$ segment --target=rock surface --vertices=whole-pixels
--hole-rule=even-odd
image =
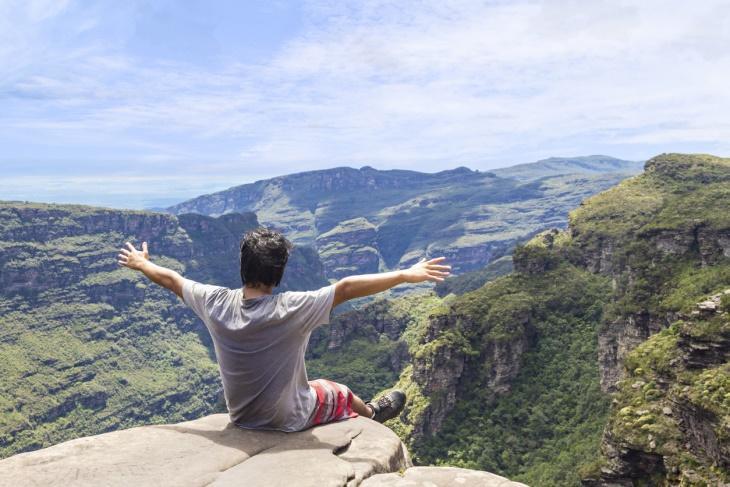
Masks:
[[[491,473],[452,467],[413,467],[406,470],[403,475],[395,473],[379,474],[367,479],[362,483],[362,487],[450,487],[454,486],[467,487],[528,487],[524,484],[519,483]]]
[[[396,435],[386,427],[361,417],[296,433],[244,430],[230,424],[227,415],[217,414],[178,424],[145,426],[77,439],[37,451],[19,454],[0,461],[0,485],[27,486],[63,485],[68,486],[158,486],[163,485],[186,486],[318,486],[357,486],[365,478],[378,473],[397,471],[411,466],[408,453]]]
[[[0,485],[27,486],[136,486],[297,487],[414,486],[519,487],[524,485],[490,473],[451,467],[412,467],[407,450],[395,434],[385,426],[362,417],[321,426],[297,433],[247,430],[232,426],[226,414],[215,414],[184,423],[144,426],[76,439],[34,452],[22,453],[0,461]]]

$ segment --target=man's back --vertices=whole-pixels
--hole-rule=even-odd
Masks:
[[[315,291],[268,294],[244,300],[242,290],[208,285],[185,279],[182,288],[183,299],[204,322],[212,337],[220,370],[227,405],[232,421],[241,427],[295,431],[304,427],[313,411],[316,399],[307,381],[304,356],[310,334],[317,326],[328,323],[335,292],[334,284]]]
[[[273,294],[273,289],[280,285],[292,245],[281,233],[265,228],[258,228],[244,234],[240,247],[240,263],[243,291],[201,284],[185,278],[175,271],[150,262],[147,241],[139,251],[129,242],[120,251],[118,264],[143,272],[152,281],[170,290],[183,299],[205,323],[212,337],[220,369],[227,404],[232,421],[243,427],[295,431],[316,425],[363,415],[383,423],[399,414],[405,405],[405,392],[395,390],[374,401],[366,403],[346,386],[326,379],[307,381],[304,356],[311,331],[319,325],[328,323],[331,308],[349,300],[379,293],[402,283],[439,282],[449,275],[450,266],[441,264],[445,258],[423,259],[407,269],[372,274],[349,276],[316,291]]]

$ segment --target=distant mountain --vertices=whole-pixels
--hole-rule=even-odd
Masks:
[[[554,157],[531,163],[526,163],[499,169],[491,171],[501,177],[508,177],[526,181],[530,181],[542,178],[568,174],[601,174],[608,173],[639,174],[643,169],[644,161],[629,161],[601,155],[577,157]]]
[[[560,159],[561,163],[542,161],[531,166],[514,170],[514,175],[475,171],[464,167],[433,173],[399,170],[377,170],[367,166],[359,169],[344,167],[298,173],[255,182],[208,195],[204,195],[168,208],[173,214],[196,213],[215,216],[232,212],[253,211],[261,223],[279,229],[295,242],[315,246],[324,264],[327,278],[339,278],[348,274],[374,272],[410,265],[423,256],[446,255],[457,273],[480,269],[491,261],[508,253],[515,244],[546,228],[565,226],[568,211],[583,199],[614,185],[635,172],[635,164],[615,158],[590,158]],[[531,170],[535,177],[526,178]]]
[[[141,424],[176,421],[202,416],[214,410],[220,395],[219,377],[207,329],[175,295],[148,281],[142,274],[117,266],[116,255],[125,241],[149,241],[152,260],[184,273],[185,277],[234,288],[241,285],[238,266],[238,243],[243,232],[259,225],[253,213],[233,213],[217,218],[194,214],[177,216],[149,212],[117,210],[76,205],[0,202],[0,393],[0,456],[45,447],[63,440]],[[326,283],[316,250],[300,245],[293,251],[281,289],[314,289]]]

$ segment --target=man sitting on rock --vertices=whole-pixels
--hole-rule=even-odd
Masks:
[[[347,300],[379,293],[399,284],[442,280],[449,275],[450,266],[442,265],[443,257],[421,261],[407,269],[375,274],[350,276],[315,291],[273,293],[273,289],[280,284],[292,245],[287,239],[278,232],[261,228],[245,233],[240,246],[240,265],[243,288],[232,289],[195,282],[150,261],[147,243],[143,241],[141,251],[128,242],[119,255],[119,264],[141,272],[152,281],[174,292],[202,319],[211,335],[220,369],[226,403],[232,423],[244,428],[269,429],[291,432],[303,430],[316,425],[363,415],[381,423],[398,415],[405,405],[405,393],[395,389],[374,402],[365,403],[346,386],[323,378],[308,382],[304,358],[310,335],[316,327],[329,323],[331,309]]]

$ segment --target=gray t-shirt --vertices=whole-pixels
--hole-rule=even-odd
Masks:
[[[287,292],[244,299],[241,287],[234,290],[224,287],[202,284],[185,278],[182,291],[184,301],[204,322],[211,335],[220,369],[226,402],[232,423],[247,428],[299,431],[304,428],[315,407],[316,398],[309,386],[304,360],[305,352],[311,332],[318,326],[328,323],[334,297],[334,284],[315,291],[299,292]]]

